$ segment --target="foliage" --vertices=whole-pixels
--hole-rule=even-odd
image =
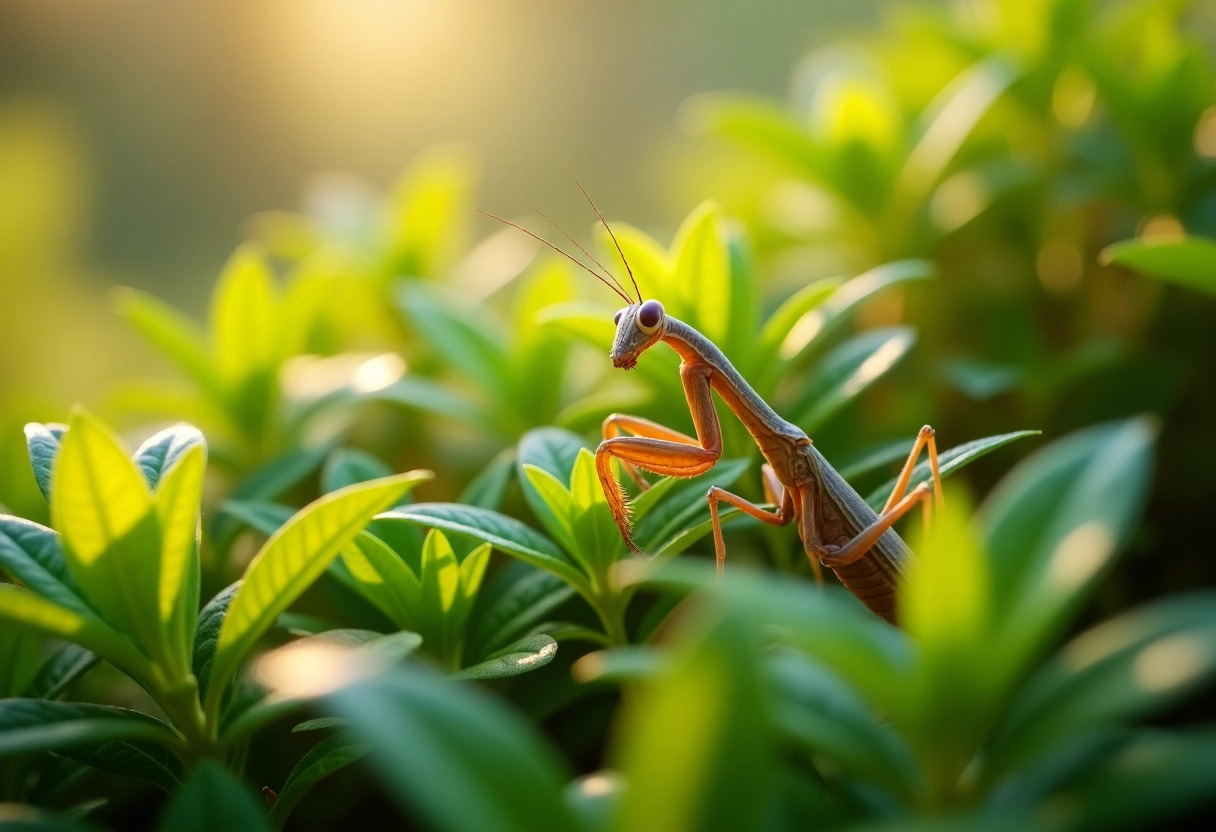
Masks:
[[[1200,694],[1216,675],[1216,601],[1208,589],[1160,597],[1211,578],[1210,562],[1193,556],[1215,485],[1210,405],[1199,400],[1216,365],[1209,350],[1216,239],[1216,73],[1182,2],[984,1],[895,8],[877,34],[833,41],[797,66],[786,103],[733,92],[699,94],[681,110],[699,160],[696,195],[676,189],[687,215],[669,238],[617,221],[578,251],[714,341],[765,401],[803,430],[871,507],[884,505],[919,424],[932,422],[940,438],[947,499],[928,530],[903,522],[917,557],[899,591],[900,630],[877,619],[839,586],[813,586],[799,536],[724,507],[728,560],[723,579],[708,570],[711,484],[760,502],[759,448],[738,420],[723,410],[724,456],[706,475],[626,481],[640,558],[627,552],[598,482],[593,450],[604,416],[621,410],[692,432],[674,351],[655,347],[627,377],[603,359],[615,332],[605,287],[506,228],[469,247],[476,165],[467,150],[445,145],[420,156],[382,198],[330,185],[300,213],[259,213],[215,284],[205,327],[148,293],[122,288],[112,296],[117,315],[170,363],[177,377],[122,382],[105,404],[117,424],[169,420],[131,455],[107,425],[83,409],[25,426],[27,469],[0,439],[1,498],[22,517],[0,513],[0,795],[6,823],[49,829],[126,828],[132,804],[163,828],[316,828],[310,808],[335,803],[350,822],[356,800],[433,829],[1148,829],[1205,808],[1216,785],[1216,744]],[[1047,441],[1002,478],[998,472],[1040,432]],[[930,479],[924,461],[912,469],[912,486]]]

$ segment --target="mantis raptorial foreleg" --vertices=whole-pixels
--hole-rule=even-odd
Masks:
[[[611,414],[604,420],[602,439],[607,440],[626,434],[654,439],[659,439],[699,447],[698,441],[694,438],[649,419],[625,414]],[[649,484],[640,474],[637,466],[621,461],[621,467],[641,490],[649,489]]]
[[[636,434],[632,436],[613,436],[604,440],[596,450],[597,473],[614,519],[628,547],[633,551],[639,551],[631,537],[628,509],[624,492],[612,473],[610,460],[615,457],[627,468],[633,466],[661,475],[691,478],[707,471],[721,458],[722,440],[720,424],[712,401],[708,366],[698,364],[681,365],[681,377],[697,435],[695,439],[654,422],[636,417],[610,417],[605,423],[605,434],[618,427]]]

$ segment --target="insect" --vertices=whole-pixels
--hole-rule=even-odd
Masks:
[[[726,503],[765,523],[782,526],[794,523],[817,579],[822,581],[821,564],[829,568],[870,610],[891,623],[896,623],[896,595],[903,573],[914,556],[892,526],[919,503],[928,519],[930,508],[941,506],[942,490],[934,430],[926,425],[921,429],[891,494],[882,510],[875,513],[815,447],[806,432],[780,417],[751,387],[717,346],[691,326],[667,314],[658,299],[643,299],[621,247],[601,212],[578,184],[620,253],[632,283],[633,295],[563,229],[556,227],[605,273],[599,273],[541,237],[500,217],[490,216],[523,231],[579,265],[615,291],[628,304],[615,315],[616,332],[609,357],[616,368],[633,369],[644,352],[662,341],[681,357],[680,375],[695,430],[695,438],[643,417],[612,413],[603,423],[603,440],[595,452],[597,473],[613,517],[629,549],[640,552],[631,537],[628,497],[613,473],[611,460],[615,458],[629,477],[642,488],[648,487],[639,469],[666,476],[691,478],[711,470],[722,454],[722,431],[712,398],[715,392],[751,434],[765,459],[761,479],[770,510],[714,485],[707,494],[719,575],[727,557],[720,516],[720,503]],[[933,481],[908,490],[913,469],[923,450],[927,450]]]

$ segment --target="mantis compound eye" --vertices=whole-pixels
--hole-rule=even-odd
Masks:
[[[664,312],[662,304],[658,300],[650,299],[643,302],[636,316],[637,326],[644,334],[651,334],[656,330],[663,318]]]
[[[620,309],[615,313],[614,320],[614,324],[618,324],[625,309]]]

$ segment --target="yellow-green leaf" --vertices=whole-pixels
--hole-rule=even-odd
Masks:
[[[712,341],[724,343],[728,332],[732,300],[731,295],[730,268],[726,244],[720,228],[718,207],[713,202],[705,202],[696,208],[683,223],[673,244],[673,251],[676,257],[675,278],[675,289],[682,299],[682,306],[694,313],[693,323]]]
[[[257,372],[275,365],[278,353],[279,324],[278,315],[279,301],[269,266],[257,248],[247,245],[237,250],[227,264],[213,295],[211,313],[212,347],[221,376],[230,384],[239,383]]]
[[[391,506],[414,486],[433,477],[430,471],[413,471],[407,473],[350,486],[322,497],[300,511],[268,540],[246,570],[244,581],[231,602],[219,635],[207,698],[208,712],[214,713],[229,679],[239,663],[278,616],[321,574],[336,555],[351,542],[375,515]]]
[[[450,611],[456,598],[460,583],[460,574],[459,565],[454,551],[446,536],[440,530],[430,530],[424,541],[421,557],[421,580],[424,603],[428,610],[428,616],[438,621]]]
[[[93,564],[113,542],[129,532],[150,510],[151,498],[146,482],[116,438],[94,417],[81,409],[73,413],[69,429],[62,441],[60,452],[56,458],[54,480],[56,485],[51,506],[56,524],[72,557],[68,561],[77,568]]]
[[[183,662],[183,670],[188,667],[194,627],[198,612],[199,563],[197,554],[200,504],[206,460],[206,447],[200,444],[192,447],[171,467],[161,480],[155,498],[161,533],[161,553],[159,599],[159,614],[161,622],[175,640],[173,646]]]
[[[81,408],[74,412],[55,463],[52,514],[56,528],[60,531],[69,569],[86,597],[114,626],[133,638],[153,657],[164,657],[168,643],[158,612],[160,562],[159,528],[148,487],[142,474],[109,429]]]
[[[0,618],[77,644],[90,650],[121,669],[137,677],[146,678],[151,667],[148,659],[126,639],[92,616],[71,610],[46,600],[25,589],[0,582]]]

